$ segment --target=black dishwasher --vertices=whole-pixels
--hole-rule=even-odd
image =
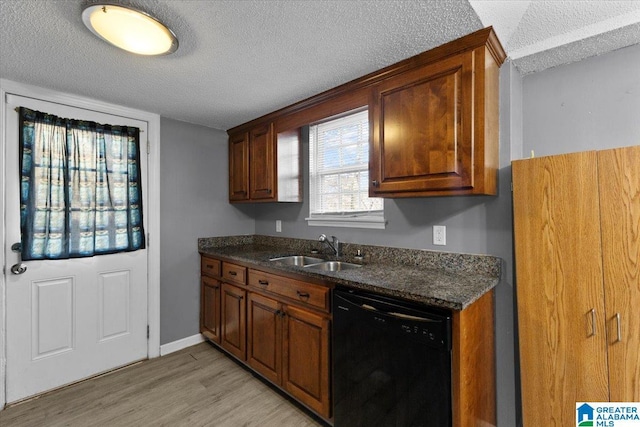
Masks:
[[[447,310],[429,307],[358,290],[336,288],[333,292],[333,346],[332,350],[334,427],[393,427],[450,427],[452,423],[451,370],[451,313]]]

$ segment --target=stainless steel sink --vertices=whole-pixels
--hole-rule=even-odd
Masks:
[[[270,261],[288,265],[297,266],[305,266],[307,265],[321,263],[325,261],[324,259],[306,256],[298,255],[289,256],[274,258],[270,259]]]
[[[345,262],[339,261],[326,261],[318,263],[305,265],[304,267],[309,269],[313,269],[323,271],[333,271],[331,272],[337,271],[353,269],[360,268],[361,265]]]

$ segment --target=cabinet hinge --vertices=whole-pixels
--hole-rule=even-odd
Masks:
[[[150,337],[150,327],[151,326],[147,325],[147,339],[151,338]]]
[[[147,140],[147,154],[150,154],[150,142],[151,141]]]

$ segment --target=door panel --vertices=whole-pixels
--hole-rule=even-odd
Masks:
[[[524,160],[513,162],[514,239],[516,259],[528,261],[516,263],[518,317],[523,415],[524,425],[573,425],[575,421],[575,401],[609,401],[605,331],[603,326],[604,306],[596,156],[595,152],[573,154]]]
[[[248,364],[267,378],[277,384],[281,383],[281,364],[282,332],[280,302],[249,292],[248,297],[248,322],[247,327],[248,331],[247,360]]]
[[[58,354],[66,351],[73,350],[75,334],[73,318],[75,314],[75,289],[73,277],[60,279],[36,281],[31,284],[31,294],[32,356],[33,360]]]
[[[284,328],[283,381],[283,387],[292,395],[325,417],[330,417],[329,362],[330,320],[322,316],[291,306],[287,306]]]
[[[472,99],[473,87],[472,73],[473,67],[473,56],[470,52],[454,56],[436,64],[431,64],[386,80],[377,86],[374,92],[371,111],[372,143],[370,162],[370,195],[380,195],[391,192],[424,191],[473,188],[473,177]]]
[[[26,271],[20,275],[11,274],[11,265],[19,263],[19,256],[10,249],[13,243],[20,242],[19,151],[19,117],[14,108],[21,106],[65,117],[140,128],[144,137],[147,131],[147,123],[140,121],[12,95],[7,95],[6,122],[5,218],[6,224],[5,246],[6,262],[6,325],[7,329],[6,396],[9,403],[143,359],[147,358],[147,250],[64,260],[43,260],[25,261]],[[147,207],[147,157],[142,155],[140,161],[143,191],[143,207]]]
[[[609,365],[610,401],[640,402],[640,317],[637,313],[640,302],[640,146],[598,152],[598,172],[599,176],[604,276]]]
[[[224,348],[232,354],[242,360],[246,360],[246,310],[245,301],[246,291],[230,284],[223,283],[221,290],[221,343]]]
[[[99,299],[98,306],[100,307],[98,320],[100,325],[100,333],[99,337],[100,341],[120,336],[124,334],[130,333],[129,322],[131,284],[129,271],[119,271],[99,274]]]

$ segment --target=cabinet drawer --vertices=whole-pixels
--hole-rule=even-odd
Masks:
[[[226,262],[222,262],[222,277],[227,281],[238,284],[245,285],[246,283],[246,268],[241,266]]]
[[[298,302],[304,305],[312,306],[323,310],[328,311],[329,288],[319,285],[312,284],[255,270],[249,270],[249,286],[258,289],[282,296]]]
[[[220,277],[221,269],[221,261],[203,256],[201,258],[201,274],[216,277]]]

